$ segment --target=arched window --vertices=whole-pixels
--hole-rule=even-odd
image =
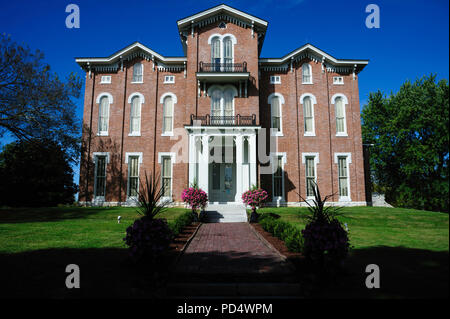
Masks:
[[[163,134],[169,134],[173,132],[173,104],[174,102],[172,96],[167,96],[164,98],[163,113]]]
[[[314,134],[314,113],[312,100],[310,96],[306,96],[303,100],[304,120],[304,126],[305,134]]]
[[[305,84],[311,84],[312,82],[312,75],[311,68],[310,64],[306,63],[305,62],[302,66],[302,83]]]
[[[227,124],[231,125],[234,124],[234,98],[237,94],[236,88],[229,86],[221,87],[223,86],[212,86],[208,92],[211,97],[211,123],[216,124]]]
[[[219,72],[220,71],[221,55],[221,42],[219,37],[216,37],[212,39],[211,46],[211,62],[214,66],[214,68],[219,68]]]
[[[271,134],[274,135],[281,136],[283,135],[282,112],[282,104],[284,104],[284,98],[281,94],[277,93],[272,93],[271,95],[270,93],[268,100],[268,104],[270,104],[271,112]]]
[[[225,69],[226,67],[227,71],[232,71],[227,69],[230,69],[232,66],[233,58],[232,45],[232,41],[230,37],[225,37],[223,43],[224,50],[223,57],[224,55],[224,59]]]
[[[133,75],[132,82],[137,83],[142,83],[143,81],[143,67],[142,63],[135,63],[133,67]]]
[[[134,96],[131,101],[130,120],[130,134],[133,135],[138,135],[140,134],[141,114],[141,104],[142,102],[139,96]]]
[[[109,112],[109,105],[110,105],[108,96],[102,96],[100,99],[99,108],[99,112],[98,131],[99,135],[108,135]]]
[[[346,130],[345,107],[343,98],[339,96],[340,97],[336,97],[335,101],[336,113],[336,134],[338,135],[342,135],[346,134]]]

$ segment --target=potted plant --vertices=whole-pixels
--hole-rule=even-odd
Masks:
[[[194,220],[198,220],[199,219],[197,211],[198,209],[202,209],[202,211],[203,211],[207,204],[208,198],[207,193],[201,189],[199,189],[195,182],[194,184],[190,186],[190,187],[183,190],[181,197],[183,202],[187,203],[191,208],[194,216]],[[204,216],[199,216],[202,217]]]
[[[245,204],[251,206],[252,212],[251,211],[250,221],[251,223],[256,222],[257,222],[258,218],[258,215],[256,211],[256,207],[260,207],[264,204],[263,203],[267,201],[268,197],[268,193],[264,190],[255,186],[252,186],[252,188],[242,194],[242,199]]]

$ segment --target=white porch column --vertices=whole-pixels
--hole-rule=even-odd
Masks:
[[[242,171],[243,150],[243,144],[242,139],[243,141],[242,135],[238,134],[236,137],[236,191],[235,202],[242,202],[242,192],[243,194],[242,186],[243,182],[242,178],[242,174],[243,170]]]
[[[196,149],[195,136],[192,134],[190,134],[189,137],[189,182],[189,186],[194,182],[195,174],[196,158],[196,154],[197,150]]]
[[[250,174],[250,187],[253,185],[257,185],[256,166],[256,134],[252,134],[249,138],[249,154]]]
[[[208,185],[209,179],[209,171],[208,173],[209,165],[209,136],[203,134],[202,139],[202,152],[200,161],[199,168],[198,184],[201,189],[208,193],[209,191]]]

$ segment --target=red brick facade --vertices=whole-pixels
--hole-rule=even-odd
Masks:
[[[78,58],[78,62],[86,72],[86,78],[83,123],[83,146],[80,175],[80,202],[91,203],[94,199],[95,170],[94,155],[98,152],[107,153],[109,161],[106,166],[106,189],[103,201],[108,204],[118,204],[127,202],[128,174],[128,164],[125,157],[128,152],[143,153],[139,167],[140,177],[144,177],[144,172],[160,174],[161,168],[157,154],[173,152],[174,145],[185,147],[184,162],[181,153],[176,154],[176,160],[173,164],[172,200],[179,203],[182,190],[189,184],[188,143],[188,133],[184,126],[190,126],[190,114],[202,116],[211,113],[211,97],[205,94],[212,85],[233,85],[240,93],[234,100],[235,115],[256,115],[258,129],[269,129],[271,125],[271,109],[267,99],[271,93],[281,94],[284,100],[282,107],[282,136],[277,136],[278,146],[277,152],[286,154],[284,176],[285,204],[294,205],[300,201],[298,194],[306,198],[305,164],[301,161],[304,153],[318,153],[317,181],[323,195],[338,192],[338,176],[335,153],[351,153],[351,161],[348,165],[351,205],[365,205],[365,193],[358,82],[358,74],[368,61],[338,60],[308,44],[280,59],[264,59],[259,56],[265,31],[264,24],[252,21],[252,17],[223,5],[208,11],[204,19],[210,22],[189,27],[182,26],[183,19],[178,22],[186,56],[177,58],[165,58],[138,43],[133,44],[108,58]],[[207,41],[215,34],[231,34],[237,39],[234,46],[233,63],[247,63],[248,79],[240,83],[229,77],[220,82],[198,81],[199,63],[211,63],[211,45]],[[173,115],[174,137],[162,136],[163,108],[161,97],[168,92],[176,96]],[[133,93],[140,93],[145,98],[141,110],[140,136],[129,136],[131,105],[128,100]],[[304,115],[300,97],[307,93],[313,95],[317,102],[314,106],[315,136],[304,136]],[[347,136],[336,136],[336,115],[332,97],[336,94],[343,94],[349,103],[345,105]],[[107,93],[113,97],[109,109],[108,136],[98,136],[99,114],[98,98]],[[272,193],[272,174],[259,174],[265,163],[257,163],[257,183]],[[140,61],[143,66],[143,83],[132,83],[133,65]],[[303,63],[310,63],[313,84],[302,84],[302,67]],[[175,84],[163,83],[166,75],[175,75]],[[272,75],[280,76],[281,84],[269,84]],[[111,84],[101,84],[101,76],[111,76]],[[343,84],[333,84],[333,76],[343,77]],[[264,142],[259,134],[258,147]],[[226,27],[218,28],[222,21]],[[338,194],[332,200],[338,202]],[[196,17],[196,23],[202,20]]]

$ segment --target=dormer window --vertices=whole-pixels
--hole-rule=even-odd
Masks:
[[[270,76],[270,83],[273,84],[281,84],[281,77],[279,76]]]
[[[143,67],[142,63],[135,63],[133,67],[133,74],[132,83],[143,83]]]

